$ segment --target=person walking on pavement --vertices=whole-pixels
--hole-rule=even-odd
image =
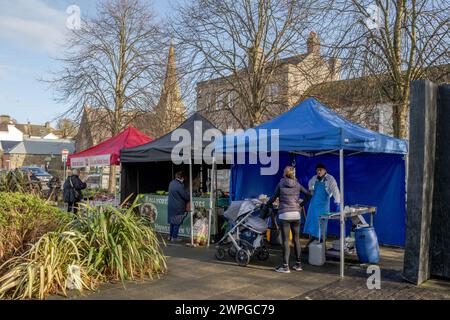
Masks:
[[[170,225],[170,231],[168,241],[172,242],[176,241],[180,241],[178,238],[179,227],[183,222],[186,216],[186,207],[190,200],[189,194],[186,190],[184,184],[184,176],[183,172],[176,172],[174,180],[170,182],[169,186],[168,195],[168,222]]]
[[[311,197],[309,192],[298,182],[295,176],[295,167],[289,166],[284,169],[284,176],[277,186],[274,194],[269,200],[267,204],[270,205],[279,197],[278,219],[279,217],[281,224],[282,246],[283,250],[282,265],[276,267],[275,271],[282,273],[290,273],[289,265],[290,249],[290,232],[292,232],[296,261],[295,265],[291,268],[297,271],[302,271],[301,256],[300,233],[300,223],[301,217],[300,212],[301,208],[309,199]],[[304,201],[300,204],[299,200],[301,192],[306,196]]]
[[[79,178],[80,172],[77,168],[72,171],[72,175],[67,178],[63,186],[63,196],[64,200],[68,205],[67,211],[76,214],[78,211],[78,203],[83,199],[82,192],[87,187],[86,183]]]
[[[49,189],[49,195],[48,200],[52,200],[57,203],[58,203],[59,197],[59,192],[61,187],[61,183],[59,178],[56,173],[55,173],[50,180],[47,185]]]
[[[319,220],[320,216],[325,215],[330,212],[330,198],[333,197],[337,206],[337,210],[340,210],[340,192],[334,177],[327,173],[326,167],[322,164],[318,164],[316,167],[316,175],[311,178],[308,185],[310,191],[313,195],[309,207],[306,222],[304,228],[304,233],[309,234],[311,237],[309,244],[316,240],[321,240],[321,233]],[[325,233],[326,231],[327,225],[325,225]]]

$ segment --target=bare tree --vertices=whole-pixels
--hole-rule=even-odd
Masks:
[[[274,0],[194,0],[176,8],[177,16],[170,25],[170,33],[177,45],[178,51],[185,54],[180,58],[182,69],[191,73],[194,80],[199,81],[198,90],[199,99],[211,94],[213,97],[205,97],[210,101],[207,110],[221,114],[224,121],[231,121],[244,128],[257,125],[274,111],[269,107],[274,104],[267,93],[271,88],[271,84],[279,82],[277,78],[286,75],[279,72],[285,65],[279,61],[288,57],[298,57],[299,53],[304,51],[307,35],[311,30],[316,12],[321,12],[322,1]],[[214,92],[208,92],[201,87],[211,86],[214,78],[221,81],[214,81]],[[241,107],[237,108],[238,103]]]
[[[159,29],[155,22],[155,17],[151,9],[144,1],[136,0],[105,0],[98,5],[96,17],[83,22],[80,30],[74,30],[67,44],[67,54],[61,61],[63,65],[63,69],[56,72],[51,82],[56,88],[59,100],[72,105],[65,114],[74,117],[79,117],[85,106],[96,109],[103,110],[91,125],[96,125],[107,131],[109,136],[113,136],[117,134],[138,116],[155,104],[152,97],[157,96],[160,84],[162,63],[159,48]],[[115,166],[111,166],[109,184],[109,191],[115,190]]]
[[[72,120],[68,118],[62,118],[58,120],[57,125],[57,129],[61,131],[62,133],[62,137],[65,138],[73,137],[76,135],[77,131],[77,124]]]
[[[343,62],[342,69],[348,78],[363,77],[367,76],[373,81],[392,105],[393,128],[395,137],[407,138],[410,89],[410,82],[417,79],[427,78],[438,81],[443,77],[448,76],[449,50],[449,15],[450,5],[449,1],[417,0],[338,0],[333,2],[330,10],[325,13],[323,21],[328,21],[329,34],[328,39],[330,49],[334,50],[334,55],[339,56]]]

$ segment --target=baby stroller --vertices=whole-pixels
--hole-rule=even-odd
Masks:
[[[259,200],[247,200],[243,201],[234,201],[223,215],[232,226],[232,227],[221,240],[217,242],[215,258],[219,260],[225,260],[226,250],[230,256],[235,259],[238,265],[245,266],[249,264],[251,257],[255,257],[261,261],[266,261],[269,257],[269,252],[264,241],[265,237],[264,234],[267,229],[266,217],[260,211],[263,205]]]

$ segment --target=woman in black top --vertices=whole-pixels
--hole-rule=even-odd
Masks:
[[[68,212],[73,212],[75,215],[78,211],[78,204],[82,199],[82,190],[86,189],[87,185],[79,177],[80,172],[77,168],[72,171],[72,175],[67,178],[64,184],[63,189],[64,202],[68,203]]]

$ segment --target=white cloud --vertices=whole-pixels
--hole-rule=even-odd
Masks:
[[[11,44],[15,44],[31,50],[35,52],[54,54],[59,51],[64,40],[67,31],[65,24],[67,16],[65,12],[51,7],[42,0],[0,0],[0,41],[7,41]]]

